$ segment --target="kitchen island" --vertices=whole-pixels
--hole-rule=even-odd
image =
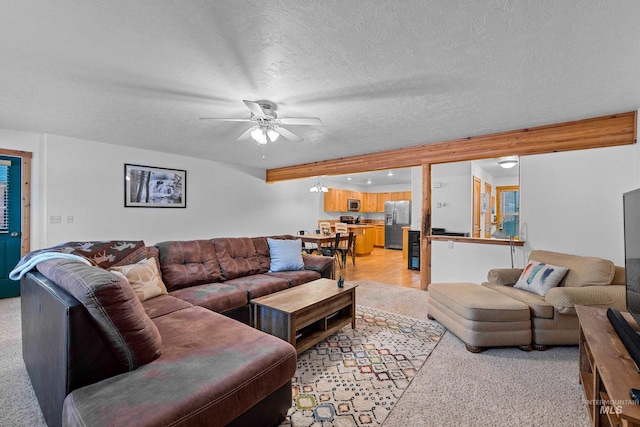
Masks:
[[[355,251],[356,256],[363,256],[370,255],[373,251],[375,236],[375,223],[361,223],[359,224],[347,224],[347,227],[350,232],[354,232],[356,238]],[[339,221],[331,220],[333,221],[318,221],[321,222],[331,222],[331,231],[335,232],[334,225],[332,224]]]

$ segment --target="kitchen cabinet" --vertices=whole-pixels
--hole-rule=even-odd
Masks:
[[[406,200],[411,200],[411,191],[403,192],[381,192],[377,193],[371,192],[361,192],[349,190],[333,188],[329,188],[327,193],[324,193],[324,212],[348,212],[348,199],[357,199],[361,201],[361,207],[360,212],[366,213],[373,212],[384,213],[384,205],[386,201]]]
[[[344,212],[349,211],[347,207],[349,198],[354,198],[354,191],[331,188],[329,188],[328,192],[324,193],[324,212]]]
[[[371,193],[363,192],[362,197],[361,212],[378,212],[378,193]]]
[[[385,228],[384,224],[376,224],[374,227],[375,236],[374,241],[374,246],[379,247],[384,247],[385,241]]]

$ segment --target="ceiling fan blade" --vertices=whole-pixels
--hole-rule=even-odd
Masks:
[[[245,140],[250,138],[251,136],[251,132],[257,127],[253,126],[248,129],[236,139],[239,140]]]
[[[215,118],[205,117],[201,117],[200,120],[208,120],[221,121],[240,122],[250,122],[253,120],[249,119],[231,118]]]
[[[289,118],[278,118],[279,122],[286,125],[322,125],[322,121],[316,117],[291,117]]]
[[[242,100],[245,104],[253,114],[255,116],[262,117],[267,116],[263,110],[258,103],[246,100]]]
[[[284,137],[293,142],[299,142],[304,140],[300,137],[291,132],[283,127],[277,126],[278,127],[274,127],[274,130]]]

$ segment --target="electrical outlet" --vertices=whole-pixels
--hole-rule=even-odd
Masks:
[[[66,222],[68,223],[72,223],[74,222],[74,218],[73,215],[67,215],[66,218]]]
[[[61,215],[51,215],[49,220],[50,224],[60,224],[61,222]]]
[[[448,241],[448,249],[453,249],[454,247],[454,242],[452,241]]]

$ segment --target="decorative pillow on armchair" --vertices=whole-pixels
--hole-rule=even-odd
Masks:
[[[568,268],[556,266],[535,261],[529,261],[514,287],[519,289],[535,293],[541,296],[545,296],[546,292],[550,289],[557,286],[567,273],[569,269]]]

